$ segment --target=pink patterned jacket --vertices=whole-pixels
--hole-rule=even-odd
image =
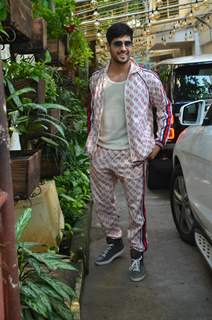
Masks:
[[[147,70],[132,62],[125,87],[125,106],[126,120],[131,158],[132,162],[141,161],[145,160],[151,152],[155,144],[156,144],[163,148],[167,140],[171,123],[171,118],[172,114],[171,109],[171,105],[166,95],[161,82],[154,72]],[[96,149],[100,130],[101,118],[104,105],[104,87],[106,75],[109,65],[95,72],[90,79],[91,101],[91,115],[90,132],[89,132],[86,144],[86,149],[89,155],[92,156]],[[156,108],[157,127],[158,127],[156,138],[154,138],[153,125],[153,118],[152,107]]]

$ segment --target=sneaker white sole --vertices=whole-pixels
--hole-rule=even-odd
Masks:
[[[117,252],[114,256],[109,259],[110,260],[100,262],[96,261],[95,262],[96,265],[98,266],[105,265],[110,263],[115,259],[123,254],[124,250],[123,248],[121,251]]]
[[[145,277],[145,275],[142,276],[138,278],[134,278],[130,277],[130,280],[133,282],[137,282],[142,281]]]

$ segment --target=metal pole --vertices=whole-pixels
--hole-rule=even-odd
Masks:
[[[2,65],[0,61],[0,189],[4,190],[8,195],[8,199],[2,207],[1,210],[1,220],[2,232],[0,232],[1,255],[2,261],[2,270],[4,282],[3,283],[4,298],[5,320],[20,320],[20,312],[21,308],[20,304],[19,287],[17,254],[16,249],[15,226],[15,215],[13,197],[12,181],[10,163],[9,145],[8,132],[8,128],[6,112],[6,105],[4,95]]]

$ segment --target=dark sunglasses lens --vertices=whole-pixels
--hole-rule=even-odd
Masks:
[[[124,43],[126,48],[127,47],[131,47],[132,46],[132,42],[130,41],[126,41]]]
[[[115,47],[122,47],[123,43],[125,46],[126,47],[131,47],[132,46],[132,42],[130,41],[123,41],[125,42],[119,41],[114,41],[113,44]]]

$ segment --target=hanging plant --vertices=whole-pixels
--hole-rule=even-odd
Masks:
[[[34,17],[43,17],[47,22],[47,31],[49,38],[54,39],[59,39],[63,37],[66,33],[67,32],[69,33],[71,31],[68,31],[63,27],[66,26],[75,25],[75,19],[74,15],[75,9],[75,1],[73,0],[55,0],[53,5],[49,2],[51,1],[40,0],[33,0],[33,13]]]
[[[29,61],[25,60],[21,60],[20,64],[15,62],[5,63],[4,66],[4,75],[5,79],[8,79],[12,81],[14,80],[25,79],[31,79],[37,82],[40,80],[45,80],[45,87],[46,101],[50,102],[54,102],[56,100],[57,94],[57,90],[55,82],[53,77],[54,71],[55,73],[54,69],[46,64],[49,61],[48,58],[47,56],[45,62],[38,62],[32,63]]]
[[[69,47],[69,52],[68,59],[72,66],[75,67],[79,66],[81,67],[85,66],[88,61],[92,58],[93,54],[92,50],[89,46],[88,42],[84,35],[82,31],[81,31],[78,26],[75,31],[71,34],[70,38]]]

